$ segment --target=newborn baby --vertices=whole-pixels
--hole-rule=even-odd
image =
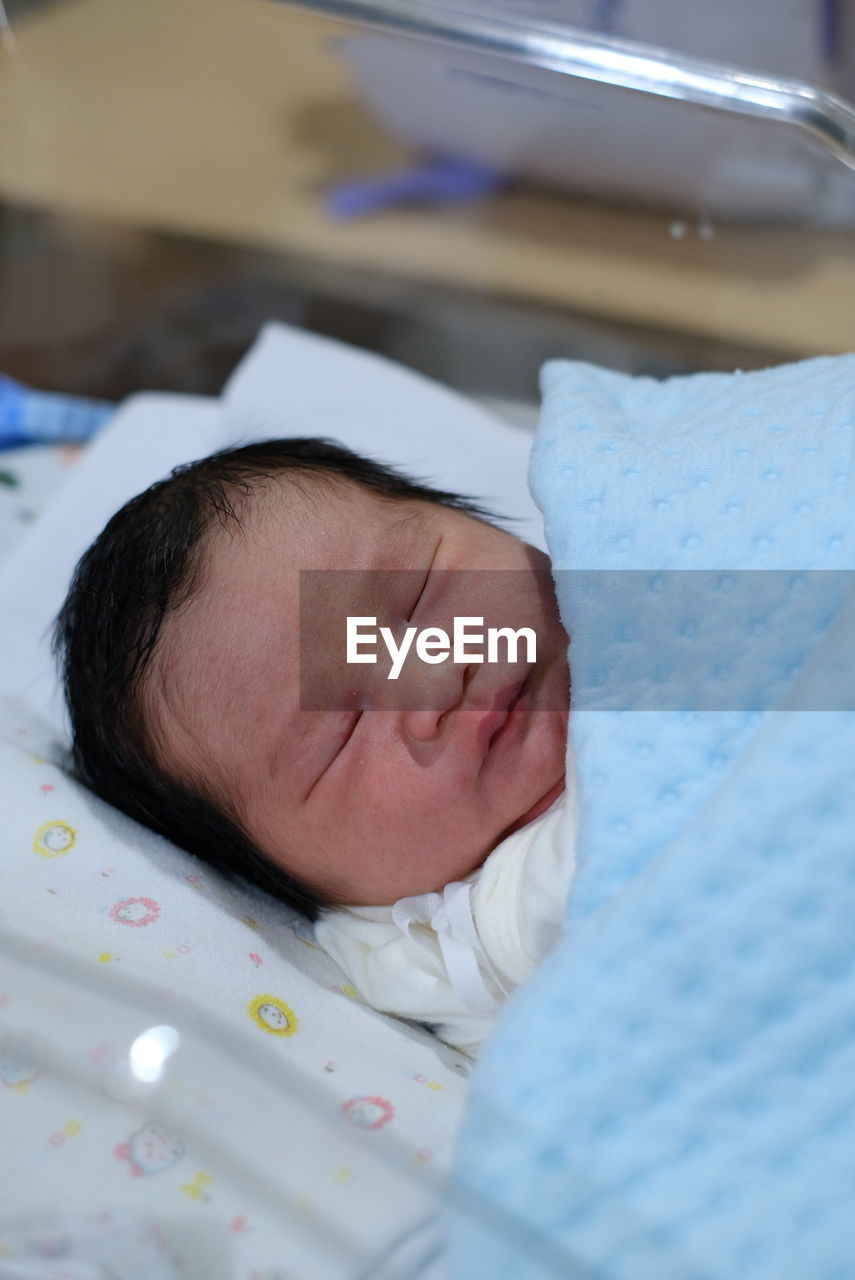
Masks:
[[[567,637],[560,623],[547,557],[489,522],[483,509],[456,495],[423,486],[326,440],[296,439],[265,442],[221,453],[178,469],[118,511],[82,559],[56,626],[56,647],[62,658],[78,774],[101,797],[229,874],[253,880],[312,920],[332,908],[363,904],[389,909],[400,900],[440,892],[475,875],[490,854],[556,807],[564,789],[568,701]],[[484,627],[533,628],[537,638],[536,662],[527,661],[525,649],[495,664],[407,661],[393,684],[387,663],[349,665],[343,661],[343,636],[331,636],[324,604],[337,603],[340,615],[371,616],[398,636],[405,626],[452,628],[455,616],[483,617]],[[355,571],[322,583],[315,610],[301,616],[301,569]],[[308,655],[313,672],[309,688],[299,675]]]

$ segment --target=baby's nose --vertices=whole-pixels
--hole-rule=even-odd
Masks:
[[[446,710],[436,710],[422,709],[402,712],[402,727],[407,738],[416,743],[424,743],[436,740],[442,732],[442,720],[446,714]]]
[[[406,688],[400,691],[401,725],[405,738],[416,744],[437,741],[443,734],[450,714],[465,704],[468,686],[477,667],[450,663],[444,666],[423,667],[419,675],[411,677]]]

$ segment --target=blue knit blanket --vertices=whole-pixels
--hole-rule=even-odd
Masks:
[[[581,806],[578,861],[564,936],[535,977],[509,1000],[477,1067],[455,1177],[476,1196],[449,1221],[453,1276],[516,1280],[557,1275],[587,1280],[850,1280],[855,1274],[855,773],[853,574],[855,567],[855,356],[840,356],[750,373],[697,375],[658,382],[557,360],[542,370],[543,412],[532,456],[531,483],[544,517],[562,614],[571,638],[571,735]]]

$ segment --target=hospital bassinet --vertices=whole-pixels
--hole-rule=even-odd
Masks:
[[[754,6],[510,1],[478,11],[461,5],[327,0],[309,5],[66,0],[12,13],[1,57],[0,368],[43,387],[118,400],[135,391],[182,393],[133,399],[53,495],[27,496],[34,454],[0,458],[15,539],[0,570],[2,693],[11,695],[2,719],[5,909],[0,957],[0,1098],[5,1174],[0,1240],[11,1259],[28,1247],[46,1277],[52,1248],[69,1275],[84,1276],[85,1241],[115,1231],[114,1275],[153,1277],[178,1252],[186,1276],[248,1279],[444,1275],[436,1213],[466,1095],[467,1061],[422,1033],[369,1012],[300,925],[268,903],[233,892],[82,793],[63,773],[41,634],[86,526],[162,469],[242,433],[271,431],[270,403],[290,422],[296,401],[287,380],[251,361],[222,401],[214,396],[267,317],[387,355],[487,403],[499,418],[369,363],[370,397],[344,350],[319,347],[317,377],[298,392],[303,421],[331,434],[344,421],[388,409],[387,448],[449,466],[459,488],[484,488],[482,460],[491,429],[507,460],[526,455],[540,360],[567,354],[654,375],[848,350],[855,339],[855,34],[846,5],[790,0]],[[498,1231],[524,1231],[458,1186],[447,1192]],[[535,528],[537,515],[514,486],[507,497]],[[427,443],[438,420],[445,461]],[[299,379],[277,346],[267,356]]]

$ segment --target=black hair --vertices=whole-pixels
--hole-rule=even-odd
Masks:
[[[490,522],[492,514],[467,498],[411,480],[392,467],[361,456],[327,438],[287,438],[260,442],[222,451],[176,469],[119,509],[78,563],[68,593],[54,626],[53,647],[61,668],[72,729],[72,765],[77,777],[97,795],[234,879],[250,880],[312,921],[331,903],[269,860],[234,818],[194,787],[172,777],[156,758],[142,712],[140,688],[166,618],[192,596],[200,585],[205,537],[214,524],[242,523],[243,503],[257,483],[287,475],[350,481],[388,500],[420,500],[452,508]]]

